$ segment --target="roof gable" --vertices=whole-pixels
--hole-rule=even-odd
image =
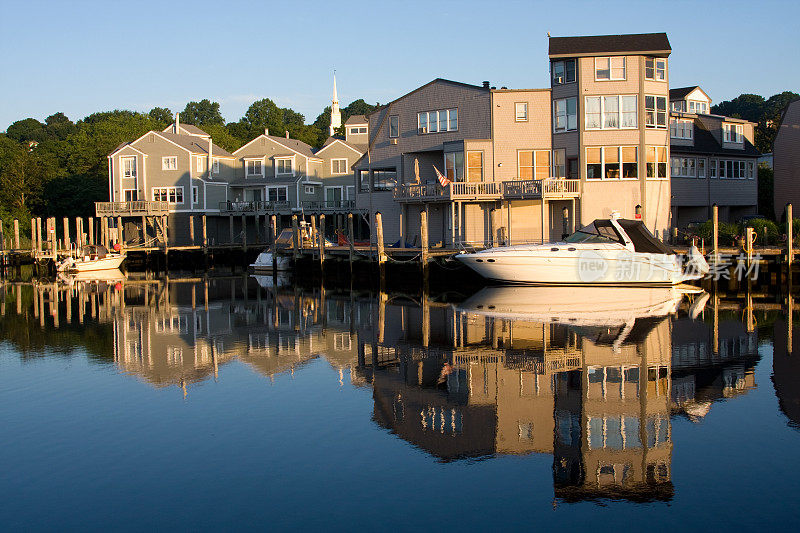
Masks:
[[[315,152],[318,155],[327,149],[336,144],[340,144],[353,151],[359,155],[359,158],[364,152],[358,149],[354,146],[341,139],[333,137],[329,137],[324,146],[320,149]]]
[[[211,137],[208,133],[194,125],[179,123],[179,133],[189,135],[207,137]],[[167,126],[162,132],[175,134],[174,129],[175,125],[174,123]]]

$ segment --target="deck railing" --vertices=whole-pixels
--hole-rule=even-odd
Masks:
[[[170,203],[165,201],[140,201],[113,202],[95,202],[96,212],[96,216],[149,215],[159,215],[168,213],[170,208]]]
[[[289,201],[227,201],[219,203],[219,208],[221,212],[236,213],[248,213],[269,212],[285,210],[289,208]]]
[[[394,199],[402,201],[418,201],[427,200],[436,201],[482,199],[526,198],[571,198],[580,196],[580,180],[557,178],[548,178],[541,180],[514,180],[498,182],[455,182],[446,187],[442,187],[439,183],[431,183],[398,185],[394,191]]]
[[[315,210],[351,210],[355,208],[355,200],[326,200],[324,201],[303,201],[301,205],[304,209]]]

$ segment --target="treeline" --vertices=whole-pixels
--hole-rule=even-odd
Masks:
[[[108,170],[107,155],[123,142],[134,140],[148,131],[163,129],[175,119],[170,109],[155,107],[148,113],[119,110],[95,113],[75,122],[61,112],[48,116],[43,123],[30,117],[13,123],[0,136],[0,217],[8,228],[13,218],[20,219],[23,232],[29,232],[30,217],[41,216],[70,217],[94,215],[94,202],[108,200]],[[189,102],[181,112],[180,122],[198,126],[210,134],[218,145],[232,152],[267,129],[274,135],[283,135],[288,131],[291,136],[317,148],[327,139],[330,123],[330,106],[326,108],[311,124],[306,124],[303,115],[289,108],[281,108],[268,98],[253,103],[240,120],[226,123],[220,112],[220,103],[205,100]],[[377,107],[358,99],[342,109],[343,123],[351,115],[369,113]]]
[[[785,91],[767,98],[754,94],[742,94],[731,100],[721,102],[711,107],[711,113],[737,118],[741,118],[757,123],[755,130],[755,147],[762,153],[772,152],[772,147],[779,125],[782,112],[791,101],[798,99],[800,95],[791,91]]]

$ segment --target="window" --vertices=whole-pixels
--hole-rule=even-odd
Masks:
[[[746,179],[747,166],[745,161],[725,160],[719,160],[719,177],[723,179]]]
[[[215,158],[213,160],[212,170],[213,174],[219,174],[220,170],[219,171],[220,165],[219,159]]]
[[[743,125],[739,124],[723,124],[724,132],[724,141],[732,143],[743,143]]]
[[[418,132],[421,134],[442,132],[451,131],[457,131],[458,127],[458,109],[450,109],[448,110],[441,110],[418,113]]]
[[[677,157],[671,157],[671,172],[673,177],[696,177],[695,158]]]
[[[638,159],[637,148],[634,146],[625,146],[621,147],[613,146],[606,147],[590,147],[586,149],[587,165],[587,179],[601,179],[612,180],[621,178],[630,179],[638,179]]]
[[[667,114],[666,107],[666,97],[660,96],[649,96],[645,95],[646,128],[666,128],[667,123],[666,118]]]
[[[558,149],[553,151],[553,173],[554,177],[562,178],[566,177],[566,172],[565,149]]]
[[[634,146],[629,146],[627,147],[620,147],[620,151],[622,166],[622,179],[638,179],[638,148]]]
[[[523,122],[528,120],[528,102],[516,102],[515,105],[515,121],[519,122]]]
[[[163,156],[162,159],[162,170],[177,170],[177,156]]]
[[[520,150],[518,153],[518,174],[520,179],[535,179],[540,180],[550,177],[550,150]]]
[[[395,169],[388,169],[384,170],[373,170],[373,182],[374,190],[392,190],[396,186],[397,174]]]
[[[389,138],[395,138],[399,137],[399,116],[395,115],[389,117]]]
[[[624,80],[626,79],[626,58],[623,56],[617,56],[615,57],[599,57],[595,58],[595,78],[597,81]]]
[[[707,114],[707,102],[695,101],[689,101],[689,112],[692,113],[703,114]]]
[[[657,81],[666,81],[666,59],[649,57],[645,59],[645,79]]]
[[[350,134],[366,134],[367,132],[367,127],[351,127],[349,131],[350,131]]]
[[[587,148],[586,149],[586,179],[602,179],[602,148],[598,147]]]
[[[279,159],[275,159],[276,175],[293,175],[293,159],[289,158],[283,158]]]
[[[479,151],[467,151],[467,181],[474,182],[483,181],[483,152]]]
[[[174,204],[183,204],[183,187],[157,187],[152,189],[153,193],[153,201],[162,201]]]
[[[709,177],[712,178],[716,178],[717,176],[717,160],[712,159],[710,160],[709,161]]]
[[[204,167],[203,162],[203,158],[201,157],[197,157],[195,158],[196,164],[196,170],[198,173],[203,172]]]
[[[553,104],[554,108],[554,132],[573,131],[577,129],[577,97],[561,99],[554,100]]]
[[[672,138],[683,139],[693,139],[693,128],[694,124],[692,120],[672,119],[670,123],[670,134]]]
[[[131,157],[121,157],[121,165],[123,172],[123,178],[135,178],[137,175],[137,161],[135,156]]]
[[[697,177],[700,178],[705,178],[706,176],[706,172],[705,168],[706,164],[706,160],[703,158],[699,158],[698,157],[696,166],[697,170]]]
[[[199,203],[199,190],[198,186],[192,186],[192,205],[193,203],[195,205]]]
[[[646,147],[647,167],[647,177],[655,179],[667,179],[667,147],[649,146]]]
[[[368,171],[361,170],[357,170],[356,173],[357,182],[360,192],[369,192],[369,175]]]
[[[636,128],[638,124],[638,108],[636,95],[629,95],[619,96],[615,95],[600,97],[586,97],[586,110],[585,125],[586,129],[607,129]]]
[[[754,179],[755,175],[754,168],[754,164],[752,161],[748,162],[747,163],[747,178],[750,179]]]
[[[312,185],[305,185],[304,188],[304,194],[309,195],[314,195],[315,193],[315,187]]]
[[[123,195],[124,201],[128,202],[137,201],[138,199],[138,190],[136,189],[124,189],[123,191]]]
[[[680,112],[686,112],[686,101],[680,100],[676,101],[671,102],[671,108],[673,111]]]
[[[458,182],[463,181],[464,157],[463,152],[452,152],[444,154],[445,162],[445,176],[452,181]]]
[[[345,174],[348,172],[347,167],[348,160],[343,158],[341,159],[331,159],[331,170],[332,174]]]
[[[264,163],[260,160],[247,160],[246,163],[246,174],[249,178],[249,176],[263,176],[263,169],[262,164]]]
[[[273,202],[284,202],[288,201],[288,191],[287,187],[267,187],[267,197],[268,201]]]
[[[558,85],[575,82],[576,65],[574,59],[569,59],[571,60],[557,61],[553,62],[552,67],[552,80],[554,85]]]

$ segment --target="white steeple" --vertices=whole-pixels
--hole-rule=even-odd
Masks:
[[[342,123],[341,118],[341,113],[339,107],[338,97],[337,92],[335,71],[334,69],[333,84],[333,94],[331,108],[331,116],[329,133],[332,137],[334,134],[336,129],[340,127]]]

